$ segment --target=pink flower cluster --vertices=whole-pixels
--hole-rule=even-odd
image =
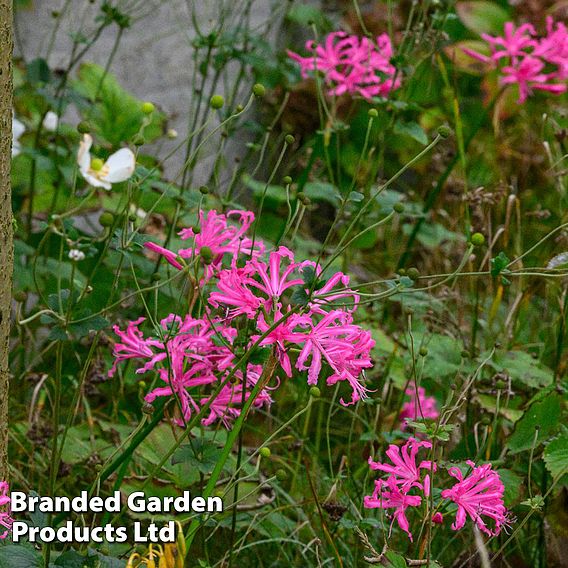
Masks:
[[[371,496],[364,496],[364,507],[370,508],[393,509],[391,528],[395,520],[402,531],[407,533],[411,541],[413,540],[409,521],[406,515],[408,509],[422,506],[422,496],[428,499],[432,491],[431,475],[437,470],[436,464],[430,461],[417,461],[418,452],[423,448],[431,449],[432,443],[411,438],[401,447],[394,444],[390,445],[386,453],[392,464],[386,464],[369,459],[370,468],[389,474],[387,479],[375,479],[375,488]],[[450,475],[458,480],[452,487],[441,492],[442,501],[437,504],[437,510],[445,506],[444,500],[452,501],[457,507],[456,519],[452,526],[453,531],[463,528],[468,515],[480,530],[490,536],[496,536],[508,522],[508,512],[503,503],[504,487],[498,473],[492,470],[491,464],[476,466],[474,462],[466,461],[471,471],[466,477],[459,468],[453,467],[448,470]],[[432,522],[439,524],[443,523],[443,516],[440,511],[435,511],[432,517]],[[488,527],[484,517],[493,520],[493,528]]]
[[[11,501],[9,494],[9,485],[5,480],[0,483],[0,526],[7,530],[0,532],[0,539],[5,539],[11,531],[13,522],[11,515],[10,505]]]
[[[261,351],[273,350],[283,374],[291,378],[294,369],[307,373],[307,384],[314,385],[324,378],[329,386],[344,381],[351,389],[351,400],[343,405],[353,404],[366,396],[367,390],[361,382],[365,370],[373,365],[369,354],[375,343],[369,332],[356,325],[352,318],[360,297],[348,287],[349,277],[339,271],[325,281],[320,268],[312,261],[296,262],[292,251],[282,246],[265,257],[263,242],[254,243],[244,234],[254,219],[254,214],[231,211],[226,215],[212,211],[200,215],[200,230],[185,229],[179,234],[192,241],[191,247],[175,252],[148,242],[147,248],[162,255],[176,268],[183,269],[181,260],[190,258],[205,247],[211,250],[211,263],[204,264],[202,284],[206,304],[201,319],[188,314],[182,317],[172,314],[160,322],[159,328],[153,336],[146,337],[139,327],[146,318],[131,321],[124,330],[114,325],[114,330],[120,341],[113,346],[114,363],[108,375],[112,378],[119,363],[133,359],[141,363],[135,373],[154,372],[163,385],[153,389],[145,398],[149,404],[161,396],[174,397],[182,414],[176,421],[182,426],[210,400],[209,413],[202,421],[205,426],[219,420],[229,427],[231,422],[241,411],[242,401],[248,399],[262,372],[260,365],[248,364],[245,378],[240,370],[231,374],[232,382],[226,382],[237,361],[236,346],[249,350],[254,343]],[[270,405],[272,401],[268,388],[263,388],[252,404],[257,408]],[[222,382],[224,387],[212,400],[211,393],[217,390]],[[241,226],[230,225],[229,220],[236,217]],[[295,293],[300,297],[293,308]]]
[[[329,94],[338,96],[347,93],[352,95],[358,94],[368,100],[378,96],[386,96],[393,90],[400,86],[401,80],[397,75],[397,70],[391,62],[393,55],[393,48],[389,37],[386,33],[378,36],[376,42],[366,37],[361,38],[341,31],[336,31],[327,35],[323,44],[319,45],[310,40],[306,44],[306,49],[311,55],[303,57],[289,50],[287,55],[300,65],[302,77],[307,78],[311,72],[318,71],[323,72],[325,82],[329,89]]]
[[[406,430],[408,420],[413,421],[419,419],[427,419],[436,420],[439,416],[436,399],[433,397],[427,397],[423,387],[418,387],[418,395],[414,385],[406,389],[405,394],[410,397],[410,401],[406,402],[402,407],[399,417],[401,424],[400,428],[402,431]]]
[[[554,21],[551,17],[547,17],[547,36],[539,37],[531,24],[523,24],[517,28],[513,22],[506,22],[504,29],[504,36],[492,36],[485,34],[481,35],[488,44],[491,52],[489,56],[482,54],[470,49],[464,49],[465,53],[478,60],[496,67],[500,67],[502,85],[517,84],[519,89],[519,104],[525,102],[535,89],[556,94],[564,93],[567,89],[568,71],[568,30],[564,23]]]

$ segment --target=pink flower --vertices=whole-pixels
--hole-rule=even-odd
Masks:
[[[368,462],[371,469],[381,471],[390,474],[396,484],[400,485],[402,492],[408,492],[412,487],[416,487],[424,491],[427,497],[430,493],[430,479],[428,474],[425,475],[423,481],[421,481],[421,469],[428,471],[436,471],[436,466],[430,461],[421,461],[418,465],[416,462],[417,454],[421,448],[431,448],[432,444],[427,441],[420,441],[410,438],[401,448],[395,444],[391,444],[386,452],[387,457],[391,460],[392,465],[379,462],[374,462],[370,457]]]
[[[287,55],[300,65],[302,75],[305,79],[311,72],[318,71],[323,72],[330,94],[338,96],[347,93],[360,95],[368,100],[375,96],[385,96],[400,86],[400,78],[396,78],[397,71],[390,61],[393,55],[392,45],[388,34],[383,34],[378,37],[376,43],[369,39],[347,34],[341,31],[329,33],[322,45],[318,45],[311,41],[306,42],[306,50],[312,53],[312,56],[303,57],[289,50]]]
[[[113,326],[114,333],[119,336],[122,342],[114,344],[113,355],[115,358],[112,368],[108,371],[108,377],[113,377],[116,371],[117,365],[122,361],[130,359],[149,359],[149,361],[141,368],[135,372],[142,373],[154,367],[156,363],[165,357],[164,353],[155,353],[152,348],[156,347],[163,349],[163,343],[154,339],[145,339],[138,326],[146,319],[142,317],[134,321],[129,322],[125,331],[121,331],[117,325]]]
[[[267,296],[265,303],[265,309],[270,311],[276,304],[286,290],[294,286],[303,284],[303,280],[299,278],[290,278],[297,269],[299,265],[294,262],[294,254],[288,248],[281,246],[277,250],[270,253],[268,266],[263,261],[254,260],[250,263],[255,269],[260,282],[256,281],[251,282],[251,286],[255,287],[260,292]],[[283,262],[288,262],[288,266],[283,268]]]
[[[288,352],[287,345],[292,344],[296,344],[305,340],[305,335],[295,329],[299,326],[306,326],[311,322],[311,318],[306,315],[301,316],[294,313],[274,329],[261,341],[260,346],[272,345],[276,345],[276,354],[282,368],[288,377],[292,377],[292,366]],[[260,315],[257,321],[257,329],[264,335],[274,324],[283,318],[279,304],[274,314],[274,322],[271,324],[265,321],[264,315]],[[250,340],[255,341],[261,336],[252,336]]]
[[[199,214],[199,232],[195,233],[193,228],[182,229],[179,234],[183,240],[193,239],[194,246],[178,250],[177,253],[151,242],[145,242],[145,247],[163,256],[173,266],[179,270],[183,269],[183,265],[178,261],[178,257],[189,259],[198,256],[201,250],[205,247],[209,248],[212,254],[212,262],[204,265],[204,280],[209,280],[219,269],[225,255],[230,255],[233,261],[239,254],[247,256],[257,257],[264,252],[264,244],[260,241],[254,243],[244,235],[254,221],[254,213],[247,211],[230,210],[226,215],[211,210],[206,214],[201,210]],[[239,225],[228,224],[231,218],[237,218]]]
[[[5,480],[0,483],[0,526],[4,527],[6,530],[0,533],[0,539],[5,539],[8,535],[12,528],[13,520],[10,509],[11,499],[9,495],[9,485]]]
[[[483,62],[496,66],[504,64],[500,69],[501,77],[500,82],[505,85],[517,84],[519,89],[519,96],[518,103],[522,104],[536,90],[546,91],[559,95],[567,90],[565,82],[568,77],[568,32],[565,25],[561,23],[555,24],[552,18],[547,17],[547,36],[539,38],[533,26],[529,24],[520,25],[517,29],[512,22],[506,22],[504,29],[504,37],[495,37],[485,34],[481,36],[489,44],[491,55],[487,56],[469,49],[463,49],[466,54]]]
[[[219,291],[212,292],[209,296],[209,302],[214,308],[226,307],[226,311],[225,318],[231,319],[245,314],[248,318],[253,318],[257,316],[259,308],[263,305],[263,300],[255,295],[251,289],[255,282],[252,277],[254,270],[248,262],[244,268],[232,267],[219,272],[219,279],[217,283],[217,287]]]
[[[453,530],[460,530],[464,525],[468,515],[481,531],[491,536],[499,534],[501,528],[507,524],[507,510],[504,505],[503,500],[504,487],[498,473],[491,469],[491,463],[476,467],[474,462],[466,461],[472,470],[470,475],[464,478],[463,474],[457,466],[449,469],[449,474],[459,480],[451,489],[442,490],[441,494],[442,498],[449,499],[457,504],[458,508],[455,521],[452,525]],[[492,530],[488,528],[481,516],[488,517],[494,521],[496,527]]]
[[[254,221],[254,213],[247,211],[230,210],[226,214],[220,214],[212,210],[205,215],[203,211],[199,211],[199,227],[200,231],[196,234],[192,228],[182,229],[179,234],[183,240],[193,239],[194,246],[179,250],[178,254],[184,258],[190,258],[194,255],[198,255],[203,247],[208,247],[213,255],[212,263],[205,267],[205,277],[207,281],[219,267],[224,255],[229,254],[234,260],[239,254],[256,257],[264,252],[264,244],[259,241],[253,244],[252,240],[246,237],[245,234]],[[237,218],[240,225],[230,225],[228,222],[230,218]]]
[[[443,520],[443,516],[440,512],[436,512],[432,517],[432,523],[437,524],[443,524],[444,518]]]
[[[164,257],[167,262],[179,270],[183,270],[183,266],[177,259],[178,255],[172,251],[161,246],[155,243],[149,241],[144,243],[144,247]]]
[[[527,48],[534,48],[537,44],[534,38],[536,34],[534,27],[530,24],[523,24],[517,28],[513,22],[507,22],[504,26],[504,37],[496,36],[496,37],[486,34],[482,34],[482,38],[490,45],[492,52],[492,59],[496,61],[502,58],[510,57],[508,58],[523,57]]]
[[[340,398],[341,404],[348,406],[367,396],[367,389],[359,382],[359,377],[364,369],[372,366],[370,352],[375,343],[368,332],[363,330],[358,326],[352,324],[350,314],[340,310],[333,310],[325,315],[319,322],[309,324],[310,328],[305,335],[305,342],[297,360],[296,367],[300,370],[308,370],[308,384],[313,385],[317,384],[322,368],[322,363],[327,363],[333,372],[327,378],[327,384],[332,385],[340,381],[347,381],[352,389],[352,402],[346,403]]]
[[[310,307],[314,311],[324,314],[324,308],[337,307],[344,307],[347,311],[352,312],[356,310],[359,302],[359,295],[352,290],[348,288],[350,277],[342,272],[337,272],[327,280],[323,280],[323,285],[317,288],[312,291]],[[322,273],[321,267],[312,261],[305,261],[300,264],[299,271],[305,274],[308,269],[313,271],[314,278],[321,279]],[[345,306],[341,306],[341,301],[334,305],[335,302],[344,299],[348,299]],[[339,285],[339,290],[334,291],[335,287]],[[310,293],[309,286],[305,291]]]
[[[552,92],[553,93],[560,94],[566,90],[566,85],[553,82],[555,75],[542,72],[545,66],[544,62],[531,56],[526,56],[521,62],[516,65],[512,65],[503,67],[502,71],[504,75],[501,81],[504,84],[518,84],[519,92],[518,104],[522,104],[535,89]]]
[[[376,480],[373,495],[364,497],[364,508],[373,508],[394,509],[392,523],[396,520],[400,528],[408,534],[411,542],[414,540],[409,528],[409,522],[406,516],[406,512],[409,507],[417,507],[421,505],[421,496],[415,495],[409,495],[402,489],[393,475],[386,480]]]
[[[209,426],[218,420],[222,422],[227,429],[230,428],[232,421],[241,415],[241,408],[243,401],[243,375],[241,371],[237,371],[234,376],[237,381],[233,384],[228,384],[224,386],[219,394],[213,400],[209,408],[209,416],[202,420],[203,426]],[[249,365],[246,376],[247,382],[244,399],[246,402],[250,397],[250,392],[259,380],[262,373],[262,367],[257,365]],[[269,407],[273,402],[268,389],[264,388],[259,392],[252,405],[254,408],[258,409],[264,406]],[[201,406],[206,404],[210,397],[200,399]]]
[[[429,419],[436,420],[439,416],[436,399],[433,397],[426,397],[424,387],[418,387],[418,396],[416,396],[416,390],[413,385],[407,389],[405,394],[410,397],[410,401],[405,403],[402,407],[399,417],[401,424],[400,430],[404,431],[407,427],[406,420]]]

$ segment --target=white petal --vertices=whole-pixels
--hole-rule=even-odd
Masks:
[[[19,139],[23,134],[25,131],[25,125],[20,121],[14,117],[12,120],[12,132],[13,140],[15,141]]]
[[[91,159],[90,154],[90,150],[93,141],[91,136],[88,134],[84,134],[83,139],[80,143],[80,146],[78,151],[77,160],[80,170],[83,176],[86,180],[86,175],[90,166]]]
[[[103,168],[108,168],[108,174],[104,176],[105,181],[116,183],[124,181],[131,177],[135,169],[135,157],[132,151],[126,148],[122,148],[111,155],[105,163]]]
[[[58,125],[59,119],[56,113],[52,111],[48,111],[45,116],[42,124],[45,129],[52,132],[56,131]]]
[[[110,191],[112,187],[111,183],[97,178],[86,171],[85,172],[81,172],[84,178],[91,186],[96,187],[100,187]]]
[[[18,141],[14,141],[12,145],[12,149],[11,153],[12,157],[17,156],[21,151],[21,146]]]

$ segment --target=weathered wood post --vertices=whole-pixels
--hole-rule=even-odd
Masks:
[[[0,481],[8,478],[7,446],[8,442],[8,414],[9,368],[8,364],[13,260],[13,232],[11,198],[11,182],[10,177],[12,137],[12,86],[13,14],[12,0],[0,0]]]

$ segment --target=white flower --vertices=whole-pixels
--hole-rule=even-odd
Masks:
[[[68,258],[73,261],[81,261],[85,259],[85,253],[78,249],[71,249],[68,254]]]
[[[25,125],[13,116],[12,123],[12,156],[15,156],[19,154],[21,150],[21,146],[18,139],[22,136],[25,131]]]
[[[110,190],[113,183],[118,183],[126,180],[130,178],[134,172],[135,168],[135,157],[132,151],[127,148],[123,148],[112,154],[104,163],[98,158],[91,159],[90,150],[93,140],[89,134],[84,134],[78,153],[77,160],[81,174],[90,185]]]
[[[57,130],[59,119],[58,115],[52,111],[48,111],[45,116],[42,124],[44,129],[48,131],[53,132]]]

